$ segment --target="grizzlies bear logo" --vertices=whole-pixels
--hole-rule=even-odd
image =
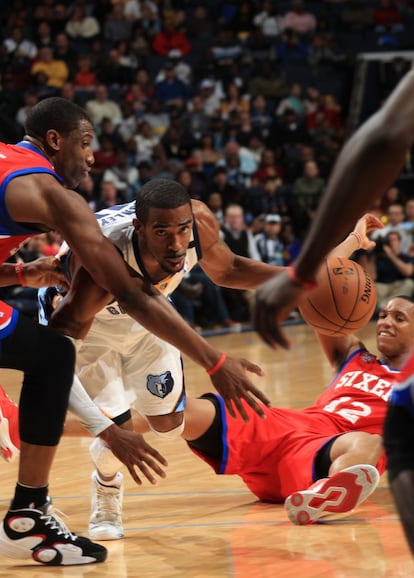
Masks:
[[[165,398],[172,390],[174,385],[174,381],[170,371],[167,371],[160,375],[151,375],[151,374],[147,376],[147,388],[149,392],[156,396],[161,398]]]

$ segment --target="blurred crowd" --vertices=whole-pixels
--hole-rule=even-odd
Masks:
[[[347,135],[347,119],[355,63],[360,49],[394,53],[381,64],[381,98],[385,98],[412,63],[406,55],[414,46],[414,0],[364,0],[250,0],[201,2],[197,0],[40,0],[30,5],[22,0],[1,3],[0,116],[0,140],[16,143],[24,134],[24,121],[30,108],[46,96],[57,95],[75,101],[87,110],[96,128],[95,162],[91,175],[78,189],[93,211],[131,200],[144,182],[158,176],[178,180],[193,198],[206,202],[221,224],[223,238],[234,252],[279,265],[288,265],[298,253],[337,155]],[[177,307],[191,325],[205,329],[213,325],[237,332],[250,318],[252,296],[246,293],[219,289],[197,267],[173,295]],[[16,257],[24,260],[56,250],[60,241],[52,234],[29,240]],[[402,207],[401,223],[414,220],[409,190],[398,190],[394,205]],[[23,308],[33,306],[28,288],[11,288],[6,295]],[[377,266],[379,250],[375,256],[359,255],[382,282]],[[412,238],[406,247],[401,230],[396,231],[413,268]],[[392,223],[392,204],[377,209],[385,222]],[[393,237],[381,246],[381,257],[392,259],[387,246],[394,247]],[[408,266],[401,275],[413,281]],[[411,163],[407,162],[406,172],[412,174]],[[403,229],[411,235],[411,225]]]

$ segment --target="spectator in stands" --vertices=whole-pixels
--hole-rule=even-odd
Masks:
[[[96,87],[95,98],[88,100],[85,105],[85,108],[95,127],[96,130],[103,119],[104,118],[110,118],[115,125],[121,121],[122,115],[121,109],[118,103],[108,97],[108,87],[104,84],[100,84]]]
[[[184,168],[183,168],[177,172],[176,179],[184,188],[188,193],[192,199],[204,200],[207,188],[206,178],[203,172],[197,171],[193,174],[192,168],[197,166],[197,159],[190,157],[184,163]]]
[[[133,82],[134,74],[134,70],[129,66],[123,65],[121,62],[121,55],[118,49],[114,47],[108,50],[105,60],[101,64],[96,70],[96,74],[99,82],[103,83],[111,89],[114,94],[118,95],[118,98],[121,98],[121,94],[127,90],[129,85]]]
[[[378,242],[379,239],[384,239],[391,232],[395,231],[399,233],[400,237],[401,252],[406,254],[410,253],[412,245],[412,237],[406,229],[404,222],[406,218],[404,211],[404,205],[400,202],[389,204],[386,213],[386,223],[383,229],[379,229],[372,233],[371,237]]]
[[[173,111],[170,115],[170,125],[161,139],[161,143],[168,160],[179,169],[183,168],[185,160],[189,158],[193,149],[195,148],[197,143],[190,132],[186,130],[182,121],[180,113]]]
[[[192,39],[211,40],[215,33],[216,23],[212,17],[208,5],[196,4],[193,8],[186,25],[188,36]]]
[[[110,135],[106,134],[102,134],[98,137],[99,147],[94,153],[95,161],[91,171],[91,173],[96,183],[100,182],[106,169],[111,168],[116,164],[116,149],[113,141]]]
[[[131,23],[124,14],[123,8],[123,4],[119,2],[112,3],[112,8],[109,13],[106,14],[102,30],[103,38],[111,47],[115,47],[120,42],[130,38],[132,28]]]
[[[85,200],[88,204],[90,208],[93,212],[96,212],[97,202],[97,195],[95,192],[95,183],[91,175],[89,173],[82,181],[76,190]]]
[[[249,88],[249,92],[252,98],[258,95],[261,95],[266,98],[279,99],[286,97],[289,93],[289,85],[285,77],[277,74],[275,65],[270,60],[266,60],[263,62],[258,63],[257,70],[255,69],[248,84]]]
[[[162,137],[170,126],[170,116],[162,107],[160,102],[153,96],[149,101],[147,110],[140,116],[140,120],[148,122],[153,128],[154,132],[157,136]]]
[[[100,25],[98,19],[91,14],[86,14],[82,4],[75,3],[71,14],[65,25],[65,32],[69,37],[79,48],[79,50],[86,50],[87,46],[90,45],[91,41],[97,37],[100,32]]]
[[[232,112],[236,112],[239,113],[249,111],[250,107],[250,102],[249,95],[241,93],[240,89],[235,82],[230,82],[227,87],[224,97],[221,101],[220,105],[219,114],[224,118],[222,119],[227,120]]]
[[[201,81],[200,86],[200,91],[199,93],[203,103],[203,108],[205,113],[210,117],[219,116],[219,112],[221,99],[224,95],[217,88],[214,79],[206,78]]]
[[[24,98],[24,105],[18,109],[16,116],[16,122],[23,128],[24,128],[27,116],[31,109],[38,103],[39,99],[37,93],[32,89],[25,91]]]
[[[158,7],[156,3],[151,0],[125,0],[123,9],[126,19],[134,25],[139,22],[146,18],[157,19],[159,14],[158,13]]]
[[[317,26],[317,20],[314,14],[305,10],[305,2],[302,0],[292,0],[291,10],[288,11],[284,16],[282,20],[282,30],[284,31],[290,30],[297,34],[301,39],[309,39],[314,32]]]
[[[187,103],[186,110],[183,116],[183,122],[184,126],[193,136],[197,141],[201,141],[202,137],[207,134],[210,128],[210,120],[203,107],[203,100],[199,94],[194,94]]]
[[[168,53],[168,57],[170,61],[174,64],[175,70],[175,74],[176,78],[182,81],[187,85],[191,85],[192,79],[192,69],[190,65],[183,60],[183,56],[180,50],[174,49]],[[156,78],[157,81],[162,80],[165,75],[162,70]]]
[[[388,31],[394,34],[402,31],[404,27],[400,13],[393,0],[379,0],[378,4],[373,11],[373,22],[376,32],[382,33]]]
[[[128,155],[125,149],[120,149],[116,151],[116,162],[112,167],[105,169],[102,178],[103,182],[113,182],[117,191],[117,195],[128,202],[133,200],[140,186],[139,172],[136,166],[132,166],[128,161]]]
[[[225,206],[232,204],[239,204],[243,205],[245,197],[245,193],[242,189],[238,188],[232,183],[229,180],[227,171],[224,166],[217,166],[214,171],[212,178],[211,187],[222,195],[223,201]]]
[[[37,60],[31,65],[31,72],[32,76],[36,76],[40,72],[46,75],[47,79],[46,85],[52,89],[60,89],[65,81],[69,79],[69,70],[67,64],[62,60],[54,58],[52,48],[45,46],[39,49]]]
[[[413,252],[414,238],[414,198],[408,198],[404,204],[404,211],[405,217],[403,223],[404,230],[411,235],[411,243],[409,251],[410,256],[414,256]]]
[[[298,34],[290,29],[285,29],[279,38],[276,45],[276,52],[278,60],[284,64],[291,62],[306,62],[309,50],[308,45]]]
[[[99,196],[96,205],[96,210],[99,211],[106,208],[125,202],[125,199],[121,196],[119,194],[114,183],[111,181],[101,181],[99,188]]]
[[[290,217],[286,215],[282,217],[282,225],[281,238],[284,245],[284,260],[286,267],[294,262],[300,251],[302,244],[296,234],[292,221]]]
[[[138,125],[136,134],[133,137],[136,147],[136,163],[138,164],[142,161],[150,161],[158,157],[164,156],[161,150],[160,137],[156,135],[152,126],[146,121],[141,121]]]
[[[164,80],[159,81],[155,83],[155,98],[165,107],[172,109],[183,110],[190,97],[189,87],[183,82],[176,77],[175,66],[172,61],[168,60],[164,66],[164,72],[165,76]]]
[[[283,167],[276,163],[276,154],[274,150],[266,148],[262,151],[260,163],[257,169],[253,174],[253,177],[259,181],[259,183],[263,183],[269,178],[279,178],[283,177]]]
[[[230,204],[225,208],[224,219],[224,223],[221,229],[224,242],[226,243],[235,254],[254,259],[261,260],[253,235],[248,229],[245,223],[244,216],[244,208],[240,205],[234,204]],[[222,292],[225,300],[232,320],[241,322],[250,320],[250,311],[251,295],[244,291],[232,289],[222,288]]]
[[[22,27],[14,27],[9,36],[6,36],[3,42],[6,49],[8,60],[17,59],[22,62],[28,64],[37,56],[38,50],[36,44],[25,35]]]
[[[235,61],[242,57],[243,51],[240,41],[235,36],[232,30],[229,26],[225,27],[222,26],[216,35],[210,50],[214,65],[218,75],[223,78],[228,70]]]
[[[63,31],[66,22],[68,18],[68,8],[65,3],[46,0],[39,0],[34,7],[32,15],[34,22],[46,21],[50,25],[51,31],[53,36]]]
[[[272,125],[274,118],[270,112],[266,98],[262,95],[257,95],[252,99],[250,107],[250,112],[251,122],[254,129],[259,132],[262,138],[265,139],[269,136],[270,129]]]
[[[276,113],[279,117],[284,114],[286,110],[292,110],[296,113],[299,118],[304,118],[306,110],[303,95],[303,91],[302,87],[300,83],[295,82],[291,85],[289,95],[282,99],[280,101],[276,109]]]
[[[91,66],[91,62],[90,58],[88,54],[82,54],[78,56],[77,65],[77,70],[74,76],[74,81],[75,89],[79,91],[86,91],[87,93],[95,91],[98,81],[95,73]]]
[[[318,205],[319,200],[323,193],[325,186],[325,180],[319,176],[319,167],[315,161],[310,160],[305,162],[303,168],[303,175],[295,180],[293,187],[293,192],[296,201],[305,211],[311,218]]]
[[[183,56],[184,56],[190,53],[192,49],[191,45],[186,35],[181,31],[177,29],[176,22],[176,18],[174,14],[172,14],[164,18],[162,30],[156,34],[152,43],[152,47],[155,53],[167,57],[171,50],[179,50]]]
[[[281,21],[282,19],[277,13],[276,5],[270,0],[262,0],[259,11],[254,15],[253,22],[255,26],[260,28],[264,38],[265,38],[269,46],[275,42],[281,31]]]
[[[55,37],[52,46],[53,51],[53,55],[56,60],[60,60],[65,62],[67,67],[69,71],[69,79],[73,79],[73,77],[77,68],[77,63],[78,53],[70,46],[69,39],[65,32],[59,32]]]
[[[223,203],[223,199],[221,193],[213,189],[207,196],[206,201],[207,205],[214,215],[220,225],[223,225],[224,221]]]
[[[272,265],[283,266],[285,265],[284,256],[284,246],[281,237],[282,220],[280,214],[268,214],[265,218],[264,230],[255,236],[256,245],[262,261]]]
[[[35,30],[35,36],[34,40],[37,47],[39,49],[46,46],[51,47],[53,38],[52,37],[52,33],[51,28],[49,23],[45,21],[42,21],[37,24],[36,32]]]
[[[311,38],[308,54],[308,61],[311,66],[316,67],[322,63],[326,63],[336,65],[346,62],[346,55],[338,51],[333,40],[321,34],[317,33]]]

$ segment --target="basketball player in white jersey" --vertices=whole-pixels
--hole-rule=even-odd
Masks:
[[[181,354],[177,348],[158,338],[132,319],[111,297],[95,284],[87,272],[76,263],[73,255],[69,253],[61,260],[72,276],[71,290],[58,306],[57,313],[68,317],[76,300],[76,321],[90,327],[86,337],[77,346],[77,375],[94,402],[110,417],[116,416],[118,425],[130,420],[130,407],[136,407],[145,416],[151,429],[164,437],[173,438],[180,436],[184,428],[184,412],[186,401]],[[180,283],[184,275],[198,262],[210,279],[218,285],[241,289],[253,289],[282,269],[236,255],[220,239],[219,224],[205,204],[191,199],[181,185],[169,179],[154,179],[145,184],[137,195],[136,202],[106,209],[96,215],[105,236],[113,242],[135,275],[141,275],[147,283],[148,293],[156,290],[168,297]],[[94,490],[90,534],[98,540],[120,538],[123,534],[120,512],[122,476],[118,471],[120,462],[107,448],[100,438],[92,444],[91,451],[97,470],[93,475]],[[234,414],[226,391],[221,392],[219,377],[223,373],[229,379],[240,366],[257,374],[262,373],[259,367],[245,360],[234,360],[222,354],[214,367],[208,372],[211,377],[217,375],[216,387]],[[108,512],[106,505],[110,493],[119,506],[116,512]],[[48,309],[52,289],[48,288],[41,297],[44,309]],[[96,435],[109,426],[102,415],[102,425],[98,424],[91,431]],[[140,482],[132,463],[128,469],[135,480]],[[128,457],[125,453],[118,457],[128,465]],[[151,474],[141,468],[147,478],[151,480]]]

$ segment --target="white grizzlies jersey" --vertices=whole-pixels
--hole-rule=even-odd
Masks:
[[[129,203],[115,206],[102,210],[95,215],[105,237],[111,240],[114,245],[119,249],[128,265],[146,279],[152,282],[150,277],[146,270],[140,255],[136,234],[132,222],[135,217],[135,201]],[[196,225],[194,220],[192,233],[184,264],[183,270],[175,274],[167,275],[165,279],[157,283],[152,283],[164,296],[168,297],[178,286],[182,280],[184,275],[193,268],[201,257],[201,251],[199,243]],[[109,310],[111,305],[100,312],[98,316],[107,313],[111,314]]]
[[[184,410],[186,401],[181,355],[178,349],[147,331],[143,326],[132,318],[114,301],[97,314],[85,339],[77,350],[77,359],[76,366],[77,374],[89,395],[102,410],[111,417],[123,414],[132,405],[145,415],[164,415]],[[141,258],[134,227],[132,223],[135,216],[135,202],[116,206],[98,212],[96,216],[103,232],[121,252],[125,260],[131,267],[145,278],[151,281]],[[152,284],[168,298],[182,280],[184,274],[196,264],[201,254],[198,241],[196,225],[194,225],[183,271],[168,276],[162,282]]]

